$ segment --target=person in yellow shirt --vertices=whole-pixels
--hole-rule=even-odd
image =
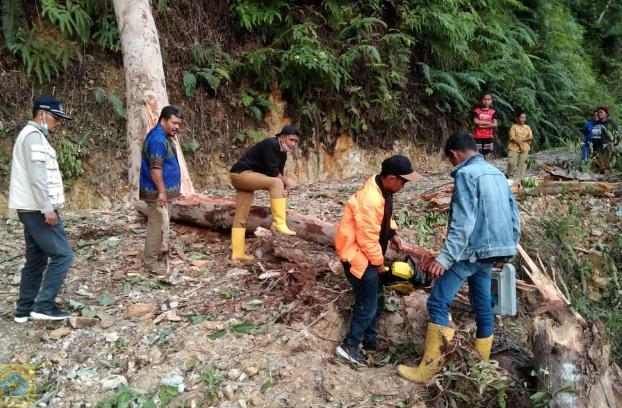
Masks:
[[[526,124],[527,116],[525,112],[519,112],[516,117],[516,121],[512,126],[509,132],[508,158],[507,177],[515,177],[520,180],[526,175],[528,155],[533,138],[533,133],[530,127]]]

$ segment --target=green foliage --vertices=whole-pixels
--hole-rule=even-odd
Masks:
[[[130,407],[145,408],[168,407],[179,393],[175,387],[161,385],[156,393],[152,396],[140,393],[124,386],[120,389],[112,396],[96,404],[96,408],[130,408]]]
[[[217,369],[213,368],[209,368],[202,373],[200,377],[206,388],[206,396],[207,400],[212,402],[218,400],[218,393],[221,385],[224,381],[224,375]]]
[[[336,134],[345,129],[359,136],[392,135],[418,122],[417,115],[449,114],[456,124],[470,120],[470,112],[483,92],[492,92],[501,120],[500,135],[508,128],[517,110],[524,110],[541,146],[557,145],[568,139],[579,139],[579,127],[590,108],[602,103],[615,107],[622,103],[622,86],[610,75],[611,84],[604,86],[602,80],[611,72],[622,73],[622,41],[621,6],[602,0],[595,6],[586,1],[571,2],[560,0],[541,2],[471,0],[396,0],[389,5],[380,1],[348,2],[344,0],[328,0],[317,6],[290,1],[259,2],[251,0],[236,0],[232,7],[241,27],[258,35],[260,45],[240,55],[239,77],[249,81],[255,89],[268,90],[276,82],[290,103],[306,123],[322,133]],[[585,36],[586,26],[591,30],[598,21],[598,47],[591,46]]]
[[[283,19],[283,10],[287,8],[289,2],[284,0],[269,0],[265,1],[251,0],[235,0],[232,5],[232,9],[234,13],[238,17],[240,25],[245,29],[250,32],[256,29],[268,27],[281,22]]]
[[[77,178],[84,173],[82,158],[86,156],[87,151],[82,142],[76,143],[65,137],[60,143],[57,149],[57,158],[64,180],[72,180]]]
[[[23,9],[22,0],[4,0],[1,5],[0,8],[2,31],[6,44],[9,48],[15,44],[18,31],[19,24],[23,19],[24,10]]]
[[[13,44],[9,46],[9,50],[19,57],[23,64],[27,75],[35,78],[38,82],[42,83],[50,80],[69,66],[70,62],[74,59],[79,58],[79,49],[75,43],[70,41],[58,41],[56,37],[44,34],[44,28],[35,26],[28,31],[20,29],[17,33]]]
[[[231,73],[235,67],[235,63],[232,57],[227,53],[223,51],[220,45],[214,46],[205,46],[201,44],[195,44],[192,49],[192,58],[193,64],[189,70],[183,72],[183,82],[185,95],[188,97],[193,97],[199,85],[203,85],[211,94],[216,95],[220,87],[226,82],[231,81]]]
[[[102,88],[98,87],[94,91],[95,99],[97,104],[102,105],[108,105],[111,107],[118,118],[123,120],[126,119],[126,113],[123,101],[117,96],[114,93],[108,92]]]
[[[42,8],[42,15],[48,19],[53,24],[59,28],[62,34],[69,38],[76,36],[85,44],[90,38],[90,30],[93,23],[92,19],[79,1],[68,0],[63,4],[56,0],[40,0]]]
[[[241,102],[244,107],[251,115],[256,121],[261,121],[268,110],[272,108],[272,104],[269,99],[265,96],[252,90],[247,91],[242,93],[241,98]]]
[[[116,52],[120,51],[120,36],[114,15],[107,14],[97,22],[96,29],[92,36],[93,40],[102,48]]]
[[[253,143],[256,143],[266,138],[266,134],[263,131],[254,129],[246,129],[237,133],[234,137],[234,142],[241,144],[245,143],[249,141]]]
[[[40,16],[25,16],[23,2],[17,0],[6,0],[0,9],[5,44],[9,50],[21,60],[26,73],[40,83],[48,82],[68,67],[71,62],[81,58],[81,49],[79,45],[85,46],[95,44],[105,49],[117,52],[120,48],[119,35],[110,0],[40,0],[36,2],[40,9]]]

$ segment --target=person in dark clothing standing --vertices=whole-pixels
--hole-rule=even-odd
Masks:
[[[400,249],[402,245],[396,234],[397,225],[392,221],[393,205],[393,194],[401,191],[406,182],[416,180],[418,176],[413,170],[409,159],[398,154],[383,161],[380,174],[368,179],[364,186],[350,198],[344,209],[344,214],[336,231],[335,244],[337,254],[342,262],[346,276],[353,289],[355,301],[352,313],[351,327],[343,342],[335,351],[338,356],[354,364],[364,365],[365,361],[359,349],[362,343],[364,350],[375,350],[377,346],[376,329],[379,318],[384,306],[383,288],[380,274],[384,272],[384,255],[391,240]]]
[[[232,243],[232,260],[243,261],[251,261],[254,257],[246,254],[245,241],[246,224],[255,190],[266,190],[270,191],[273,223],[271,229],[286,235],[295,235],[295,232],[288,228],[286,220],[287,198],[287,190],[293,186],[291,181],[284,176],[284,169],[287,158],[287,153],[292,151],[298,145],[300,132],[295,126],[289,125],[283,128],[279,134],[274,137],[266,139],[251,147],[231,169],[230,174],[232,184],[237,191],[236,200],[236,208],[231,235]]]
[[[592,126],[591,133],[592,154],[596,168],[602,171],[608,170],[614,146],[617,142],[616,134],[618,129],[617,124],[609,118],[609,112],[607,107],[602,106],[597,109],[598,121]]]

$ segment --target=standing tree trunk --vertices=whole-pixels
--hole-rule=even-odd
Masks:
[[[153,17],[149,0],[113,0],[114,7],[121,40],[125,73],[127,116],[127,134],[129,150],[128,176],[129,180],[129,200],[138,200],[139,178],[142,146],[146,132],[151,128],[153,116],[157,117],[161,108],[169,104],[158,34]],[[176,143],[177,151],[180,163],[182,176],[182,194],[188,195],[194,193],[180,146]]]

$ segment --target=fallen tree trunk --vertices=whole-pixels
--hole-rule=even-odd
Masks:
[[[608,408],[622,405],[622,396],[616,388],[620,381],[619,368],[610,360],[610,346],[607,342],[607,337],[600,322],[590,325],[575,311],[570,307],[569,302],[558,287],[519,245],[519,253],[525,265],[524,270],[531,278],[546,303],[556,305],[548,310],[552,317],[539,316],[534,319],[532,342],[540,386],[551,398],[549,406],[553,408]]]
[[[601,197],[605,197],[618,196],[622,195],[622,183],[594,182],[566,181],[567,182],[562,181],[558,182],[547,182],[540,184],[533,188],[521,189],[518,193],[530,196],[545,195],[553,195],[573,193],[574,194],[586,194]]]
[[[204,195],[196,194],[174,201],[170,207],[170,216],[173,221],[214,229],[227,229],[231,228],[235,211],[235,203],[230,200],[209,197]],[[335,225],[312,217],[303,215],[292,211],[288,211],[288,226],[296,232],[299,237],[325,245],[333,245],[335,233]],[[253,206],[250,211],[247,223],[247,230],[252,231],[259,227],[270,228],[272,221],[271,211],[268,207]],[[143,202],[138,202],[136,207],[139,212],[145,214]]]

